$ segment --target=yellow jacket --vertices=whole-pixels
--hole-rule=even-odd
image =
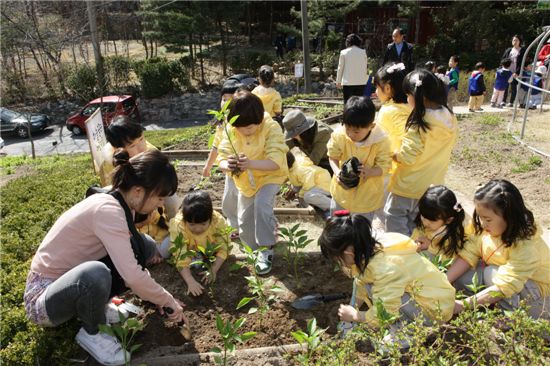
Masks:
[[[360,143],[354,143],[346,134],[343,125],[333,133],[328,143],[328,154],[329,158],[338,160],[341,167],[344,162],[352,157],[358,158],[361,163],[368,167],[380,167],[384,174],[376,177],[361,178],[360,182],[358,186],[350,189],[343,188],[337,181],[336,174],[332,178],[330,192],[334,200],[342,207],[354,213],[366,213],[374,211],[382,207],[384,195],[384,180],[383,176],[389,171],[391,164],[390,142],[386,134],[377,126],[374,127],[366,140]]]
[[[224,132],[224,128],[223,124],[217,124],[216,127],[215,134],[214,132],[214,137],[212,141],[212,148],[216,148],[217,149],[219,145],[223,138]]]
[[[433,320],[447,321],[452,317],[455,301],[455,289],[448,281],[445,274],[441,272],[427,259],[416,252],[416,244],[407,236],[397,233],[385,233],[376,239],[383,245],[383,251],[376,254],[370,259],[364,272],[360,274],[355,264],[352,268],[352,272],[357,282],[357,297],[362,299],[368,304],[369,309],[365,314],[365,321],[372,326],[378,326],[377,310],[375,304],[381,299],[386,311],[394,315],[398,315],[404,293],[408,293],[427,316]],[[371,297],[367,292],[366,285],[371,285]]]
[[[259,85],[251,92],[260,98],[264,107],[265,112],[269,113],[271,117],[276,115],[282,113],[282,99],[280,93],[273,88],[272,87],[266,88],[263,86]]]
[[[509,297],[521,291],[527,280],[533,280],[538,286],[543,297],[550,295],[550,249],[538,231],[532,239],[519,241],[511,247],[504,247],[500,237],[493,237],[485,231],[478,235],[471,235],[464,248],[458,255],[475,268],[479,259],[483,260],[486,264],[499,266],[498,272],[493,278],[493,282],[505,296]]]
[[[396,158],[398,164],[390,179],[388,191],[403,197],[419,199],[430,185],[443,184],[450,160],[451,153],[457,138],[457,121],[455,116],[449,112],[445,107],[435,110],[427,109],[424,118],[430,128],[426,133],[412,128],[406,131]]]
[[[162,242],[167,235],[168,237],[169,232],[168,230],[159,226],[158,223],[161,217],[157,209],[152,212],[151,221],[147,224],[139,228],[138,231],[142,233],[150,235],[154,240],[158,243]],[[163,214],[165,222],[167,220],[165,214]]]
[[[100,173],[102,182],[102,186],[107,186],[112,184],[112,173],[114,169],[113,160],[113,156],[115,152],[115,148],[108,142],[103,149],[103,153],[104,161],[100,169]],[[156,147],[147,141],[146,142],[146,151],[153,150],[158,150]]]
[[[390,147],[392,154],[398,151],[401,145],[401,142],[405,133],[405,124],[412,110],[407,103],[396,103],[391,99],[383,104],[378,112],[377,121],[377,125],[388,135],[390,142]],[[397,163],[393,162],[391,172],[395,170]]]
[[[172,246],[179,233],[183,235],[185,245],[185,250],[196,250],[200,246],[204,248],[208,242],[219,244],[220,246],[216,255],[218,257],[225,260],[228,255],[230,239],[230,233],[224,233],[225,228],[228,226],[223,216],[214,210],[210,225],[206,231],[199,235],[194,234],[189,230],[181,212],[171,219],[169,225],[170,240]],[[180,270],[185,267],[189,267],[193,260],[192,258],[188,257],[178,261],[177,260],[176,267]]]
[[[289,178],[290,184],[296,187],[301,187],[299,195],[302,199],[305,193],[313,188],[318,188],[328,192],[330,191],[331,177],[329,172],[325,169],[315,165],[313,163],[308,157],[304,156],[305,157],[296,157],[296,160],[289,172]]]
[[[446,255],[442,252],[440,252],[441,248],[445,243],[441,242],[441,240],[445,234],[446,230],[445,226],[435,232],[425,228],[416,227],[413,231],[410,238],[414,241],[422,236],[426,237],[431,240],[430,246],[427,249],[430,254],[434,255],[438,255],[444,260],[450,259],[454,259],[454,257],[450,257]],[[464,227],[464,234],[467,239],[473,232],[473,227],[469,220],[465,220]]]
[[[257,131],[254,135],[246,137],[239,134],[233,126],[230,130],[231,139],[238,153],[243,153],[251,160],[270,160],[276,163],[280,168],[275,171],[248,170],[237,176],[231,175],[239,191],[246,197],[251,197],[255,195],[258,190],[267,184],[282,184],[287,180],[288,174],[288,168],[286,158],[286,153],[288,150],[281,127],[266,113],[264,113],[264,118]],[[218,164],[234,154],[233,150],[225,133],[219,147]]]

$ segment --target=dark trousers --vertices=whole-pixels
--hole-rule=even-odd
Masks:
[[[518,82],[514,79],[510,84],[509,88],[510,90],[510,99],[509,103],[513,104],[515,100],[517,91]],[[503,102],[505,102],[506,103],[508,95],[508,87],[504,92]]]
[[[344,104],[347,103],[348,99],[352,96],[363,96],[364,91],[365,87],[365,84],[361,85],[354,85],[348,86],[344,85],[343,88],[344,100]]]

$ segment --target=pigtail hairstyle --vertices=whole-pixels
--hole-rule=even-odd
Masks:
[[[143,199],[142,204],[153,194],[161,196],[171,196],[176,192],[178,184],[177,177],[174,167],[171,165],[167,156],[158,150],[150,150],[139,154],[131,158],[125,150],[121,150],[113,156],[115,168],[113,174],[111,191],[119,190],[123,191],[127,191],[136,185],[145,188],[145,195]]]
[[[381,250],[381,246],[371,235],[371,226],[369,220],[360,215],[353,214],[341,217],[334,216],[328,220],[322,233],[318,241],[324,256],[329,259],[340,258],[347,247],[353,246],[354,250],[354,262],[361,272],[364,272],[370,259]]]
[[[413,128],[426,132],[431,128],[424,119],[426,109],[424,103],[424,98],[430,101],[445,107],[452,113],[447,106],[447,99],[444,83],[430,71],[423,69],[417,69],[407,74],[403,83],[403,90],[405,94],[413,95],[415,102],[415,107],[409,116],[405,126],[406,131]]]
[[[501,236],[502,241],[505,247],[511,247],[519,240],[525,240],[530,238],[536,234],[537,228],[534,219],[533,213],[525,206],[524,201],[520,192],[510,181],[495,179],[490,181],[475,192],[474,200],[486,206],[502,217],[506,223],[506,229]],[[478,214],[474,210],[474,226],[476,234],[480,234],[483,230]]]
[[[184,198],[182,206],[182,213],[184,221],[191,223],[203,223],[211,220],[213,215],[213,206],[211,198],[207,192],[202,190],[196,190],[188,193]]]
[[[418,205],[419,211],[415,220],[416,227],[424,228],[421,218],[421,216],[431,221],[444,220],[446,227],[445,233],[439,241],[439,251],[449,257],[454,257],[459,251],[463,249],[465,241],[465,236],[463,223],[465,218],[465,213],[463,208],[452,191],[443,185],[429,187],[420,199]],[[453,219],[448,223],[446,222],[450,219]]]
[[[268,65],[262,65],[259,70],[259,77],[262,82],[267,86],[271,86],[272,83],[274,79],[274,72],[272,67]]]
[[[392,63],[388,63],[383,66],[375,73],[374,80],[374,85],[381,87],[386,84],[389,84],[391,89],[391,97],[394,101],[394,102],[403,104],[407,103],[407,97],[403,90],[403,83],[404,79],[407,74],[405,67],[402,63],[400,64]],[[403,65],[402,68],[399,66]]]

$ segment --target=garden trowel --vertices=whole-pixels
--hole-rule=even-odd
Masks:
[[[330,294],[326,295],[317,294],[307,295],[300,298],[292,302],[291,306],[296,309],[302,310],[309,309],[327,302],[337,300],[345,299],[348,295],[345,293],[338,293],[334,294]]]

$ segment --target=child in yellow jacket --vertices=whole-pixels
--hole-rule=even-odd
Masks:
[[[254,250],[262,248],[259,252],[256,267],[256,273],[263,274],[270,272],[272,266],[273,248],[277,240],[276,227],[276,220],[273,209],[276,195],[288,176],[288,169],[285,155],[288,150],[281,128],[264,110],[261,100],[256,95],[244,90],[236,92],[230,104],[229,121],[234,117],[239,116],[232,125],[229,135],[224,137],[219,147],[219,167],[226,172],[230,173],[238,191],[238,220],[239,232],[241,240]]]
[[[431,184],[442,184],[449,164],[452,150],[457,138],[457,119],[446,106],[446,101],[443,83],[430,71],[418,68],[406,76],[403,85],[404,91],[408,98],[409,104],[413,109],[405,125],[405,134],[402,139],[400,148],[393,156],[393,160],[397,163],[396,168],[391,176],[388,188],[389,194],[384,209],[386,231],[397,232],[410,236],[415,226],[414,221],[418,212],[417,202]]]
[[[532,212],[526,208],[520,192],[513,184],[505,180],[492,180],[476,191],[474,198],[475,209],[473,219],[475,234],[468,240],[447,272],[447,277],[451,283],[471,296],[464,301],[457,301],[455,312],[461,312],[465,303],[487,304],[496,303],[505,310],[512,310],[519,307],[521,301],[526,303],[530,315],[534,318],[550,319],[550,247],[542,238],[535,222]],[[475,273],[480,284],[486,286],[480,293],[472,294],[466,286],[472,283]]]
[[[354,302],[350,305],[340,305],[338,313],[341,320],[347,322],[363,322],[375,327],[380,326],[377,314],[380,304],[391,314],[399,317],[402,322],[412,321],[416,316],[423,316],[426,322],[447,321],[452,317],[455,300],[455,291],[442,272],[426,258],[416,252],[416,244],[409,237],[396,233],[386,233],[376,238],[372,237],[370,222],[361,215],[350,214],[346,211],[339,211],[327,223],[319,239],[319,245],[324,256],[337,262],[348,275],[354,278]],[[359,310],[363,303],[367,303],[369,309],[365,311]]]
[[[307,156],[296,158],[291,152],[287,152],[287,160],[289,171],[289,180],[294,189],[298,190],[298,196],[308,205],[317,207],[327,214],[330,208],[331,199],[330,192],[331,175],[327,170],[315,165]],[[329,215],[322,215],[325,217]]]
[[[259,70],[259,75],[260,85],[255,88],[252,93],[259,97],[264,107],[264,111],[270,115],[273,119],[279,120],[282,113],[282,99],[280,93],[275,90],[272,86],[274,81],[274,72],[272,67],[268,65],[262,65]]]
[[[339,129],[334,131],[328,143],[328,156],[334,174],[332,179],[330,192],[332,196],[331,213],[341,209],[346,209],[353,213],[359,213],[372,220],[375,211],[383,206],[384,190],[383,175],[389,171],[391,165],[390,144],[388,137],[374,122],[375,110],[373,103],[368,98],[352,96],[346,104],[343,119],[343,126]]]
[[[198,296],[203,292],[204,287],[193,276],[190,268],[195,256],[192,254],[198,254],[198,247],[206,248],[208,244],[214,244],[218,246],[216,253],[216,259],[212,266],[210,276],[206,272],[202,274],[201,283],[206,284],[215,281],[217,273],[228,256],[230,240],[228,226],[222,215],[214,211],[211,199],[207,192],[198,190],[188,193],[184,198],[181,212],[170,221],[169,228],[170,236],[168,242],[164,242],[161,252],[166,253],[174,244],[180,234],[184,244],[183,252],[172,250],[173,254],[177,256],[176,261],[176,266],[185,282],[188,288],[187,294]]]
[[[450,260],[454,259],[458,252],[463,249],[466,238],[464,223],[465,221],[465,212],[452,190],[444,186],[440,185],[438,186],[431,186],[420,199],[418,205],[419,211],[415,220],[416,226],[412,233],[411,238],[417,243],[419,252],[423,252],[429,257],[439,255],[442,260]]]

